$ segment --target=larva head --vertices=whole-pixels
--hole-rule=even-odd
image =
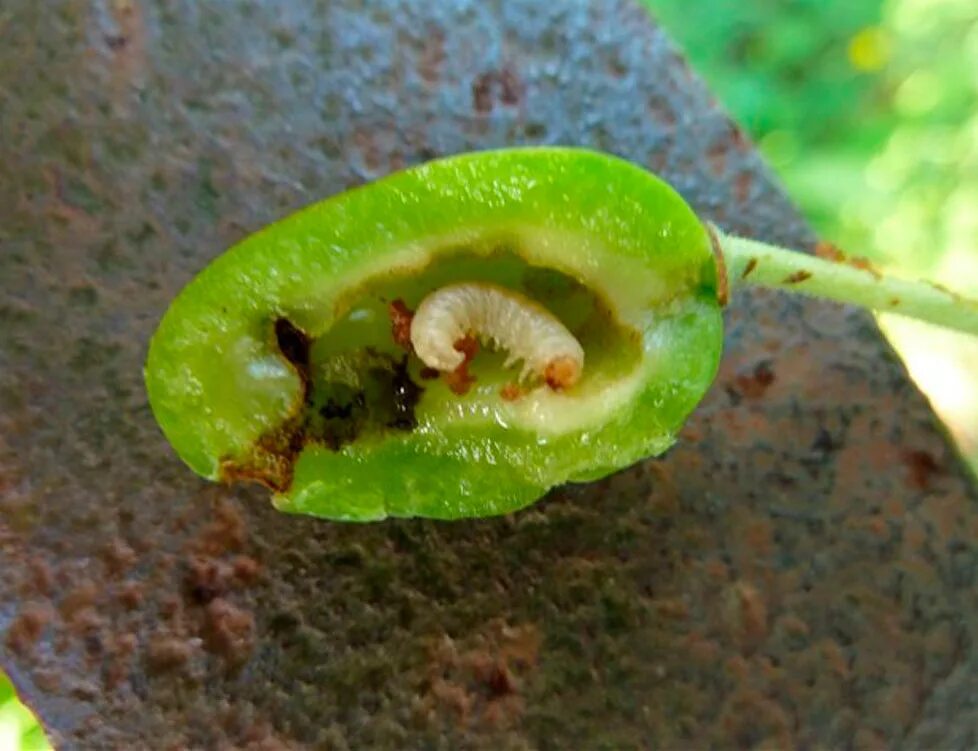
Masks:
[[[192,469],[213,480],[251,479],[272,487],[278,508],[332,518],[360,520],[416,515],[450,518],[503,513],[528,504],[558,483],[595,478],[666,449],[715,376],[723,336],[709,238],[694,214],[673,190],[649,173],[612,157],[575,149],[522,149],[460,156],[430,163],[322,202],[250,237],[210,265],[173,302],[152,341],[145,373],[152,407],[168,439]]]

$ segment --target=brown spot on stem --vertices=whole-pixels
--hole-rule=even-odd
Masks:
[[[818,241],[814,248],[814,253],[817,257],[834,262],[844,262],[846,258],[845,254],[841,250],[838,246],[826,241]]]
[[[811,272],[804,270],[800,270],[791,274],[784,279],[782,283],[789,284],[795,284],[803,282],[809,279],[813,276]]]
[[[748,261],[741,275],[741,279],[745,279],[756,269],[758,262],[756,258],[752,257]]]
[[[712,223],[708,222],[705,225],[710,241],[716,265],[717,281],[717,301],[721,307],[726,306],[729,299],[729,284],[726,265],[718,230]]]
[[[193,645],[189,640],[167,635],[161,635],[152,637],[149,643],[146,657],[148,665],[152,671],[157,672],[179,669],[189,662],[193,654]]]
[[[861,257],[855,257],[844,261],[849,265],[857,269],[865,271],[869,273],[877,279],[882,279],[883,275],[868,259]]]
[[[227,662],[233,665],[242,663],[254,648],[256,627],[254,617],[251,612],[243,609],[222,598],[216,598],[208,604],[205,611],[204,643],[208,650],[219,655]]]
[[[52,616],[50,609],[43,604],[30,602],[24,605],[17,616],[13,620],[6,634],[5,642],[8,649],[15,654],[23,655],[27,653],[39,639],[44,628],[51,620]]]

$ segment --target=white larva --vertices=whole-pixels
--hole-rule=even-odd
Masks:
[[[469,334],[508,352],[505,368],[522,359],[524,363],[520,378],[521,382],[531,374],[538,376],[555,389],[569,388],[579,379],[583,368],[584,352],[579,342],[555,316],[535,301],[510,289],[484,282],[462,282],[441,287],[425,297],[417,308],[411,323],[411,342],[416,353],[427,366],[442,371],[454,371],[465,362],[465,355],[453,346]]]

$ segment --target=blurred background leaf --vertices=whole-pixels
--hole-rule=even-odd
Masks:
[[[0,751],[44,751],[51,748],[41,729],[30,711],[16,699],[13,687],[5,675],[0,671]]]

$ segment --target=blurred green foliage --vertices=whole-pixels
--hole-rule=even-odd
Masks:
[[[889,266],[937,279],[962,292],[978,294],[978,0],[642,0],[668,29],[729,110],[750,133],[817,230],[840,246]],[[915,374],[970,455],[978,462],[978,397],[972,373],[978,373],[978,344],[914,326],[887,326]],[[16,699],[10,684],[0,672],[0,751],[51,748],[30,714]]]
[[[51,748],[41,729],[28,709],[18,702],[12,685],[4,674],[0,671],[0,751],[45,751]]]

